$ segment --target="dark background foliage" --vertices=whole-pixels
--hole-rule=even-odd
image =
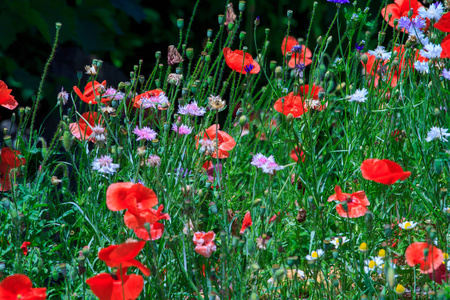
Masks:
[[[185,18],[184,35],[195,5],[194,0],[167,0],[163,1],[145,0],[0,0],[0,78],[11,88],[20,106],[31,106],[33,98],[36,94],[44,65],[49,55],[54,37],[56,21],[62,23],[59,45],[45,85],[39,113],[41,120],[56,103],[56,97],[62,86],[71,93],[73,86],[78,84],[77,73],[95,57],[105,62],[99,76],[100,81],[106,79],[108,85],[116,86],[121,81],[126,81],[130,72],[139,59],[143,59],[143,75],[149,74],[154,64],[156,51],[160,50],[163,56],[167,56],[167,46],[179,43],[179,31],[175,23],[178,18]],[[291,35],[298,37],[306,37],[312,9],[313,1],[297,0],[260,1],[250,0],[246,3],[243,22],[240,29],[248,33],[244,44],[248,46],[250,53],[254,52],[253,31],[253,21],[259,15],[261,21],[257,36],[259,48],[263,41],[264,28],[270,28],[270,52],[274,60],[281,61],[280,44],[286,32],[287,17],[286,12],[289,8],[295,13],[291,22]],[[227,1],[200,0],[188,42],[198,55],[205,39],[207,28],[218,31],[217,15],[225,13]],[[314,44],[318,36],[325,33],[336,11],[335,4],[320,0],[311,33],[311,40]],[[11,112],[0,107],[1,119],[9,118]],[[238,14],[238,1],[233,0],[234,10]]]

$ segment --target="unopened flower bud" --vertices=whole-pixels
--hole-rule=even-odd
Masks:
[[[184,26],[184,19],[180,18],[181,19],[177,19],[177,27],[181,30]]]

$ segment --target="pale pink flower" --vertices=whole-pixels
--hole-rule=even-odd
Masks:
[[[205,108],[201,107],[199,107],[196,101],[193,101],[193,102],[184,106],[179,106],[178,114],[196,116],[202,116],[205,114],[206,110]]]
[[[104,155],[99,158],[96,158],[92,164],[92,169],[101,173],[111,174],[115,173],[118,168],[120,167],[119,164],[115,164],[114,165],[113,160],[110,156],[106,155]]]
[[[178,127],[175,122],[172,127],[172,130],[176,132],[181,135],[187,135],[191,133],[192,131],[192,127],[188,127],[187,125],[182,124]]]
[[[138,137],[135,141],[144,140],[150,141],[156,138],[157,134],[156,132],[148,127],[144,127],[141,129],[137,128],[139,127],[137,125],[136,127],[133,131]]]

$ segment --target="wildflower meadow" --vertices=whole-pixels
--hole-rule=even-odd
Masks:
[[[3,111],[12,110],[11,127],[2,129],[0,172],[0,299],[98,299],[102,300],[167,299],[450,299],[449,277],[450,225],[449,181],[450,163],[450,1],[387,0],[376,11],[363,1],[334,0],[310,2],[307,35],[301,36],[291,29],[291,22],[297,17],[295,9],[285,11],[285,35],[273,35],[263,15],[254,18],[251,32],[242,29],[246,1],[224,1],[223,14],[211,17],[210,29],[204,31],[205,43],[200,45],[190,43],[191,29],[200,0],[193,1],[191,19],[178,19],[173,29],[180,37],[162,50],[149,50],[149,57],[136,57],[136,65],[129,71],[129,79],[114,86],[97,78],[102,74],[103,58],[95,58],[89,66],[72,66],[78,80],[62,87],[53,110],[60,113],[56,128],[41,127],[35,120],[44,97],[43,90],[64,24],[56,23],[53,42],[32,106],[23,106],[13,87],[0,80],[0,103]],[[331,23],[321,25],[320,37],[311,32],[320,5],[334,13]],[[143,71],[144,66],[152,66],[150,74]],[[278,51],[268,51],[275,43]]]

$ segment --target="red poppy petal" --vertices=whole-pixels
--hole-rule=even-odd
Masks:
[[[141,275],[131,274],[127,280],[124,284],[124,289],[126,298],[132,300],[137,299],[142,291],[144,286],[144,281],[142,276]]]
[[[121,262],[131,260],[135,258],[139,253],[145,245],[146,241],[138,241],[140,242],[123,243],[119,245],[112,251],[111,252],[109,257],[112,261],[120,263]],[[100,254],[99,257],[100,259]]]
[[[113,292],[113,281],[114,281],[110,274],[104,273],[102,273],[97,275],[86,280],[86,282],[89,286],[92,292],[101,300],[107,300],[114,299],[112,294]]]
[[[119,211],[127,208],[127,204],[126,204],[125,200],[128,194],[129,190],[134,184],[130,182],[121,182],[117,183],[114,183],[109,186],[106,193],[106,203],[108,208],[112,211]]]
[[[437,29],[443,32],[450,32],[450,12],[448,12],[441,16],[441,17],[438,22],[435,23],[434,26]]]
[[[13,95],[11,95],[12,90],[10,89],[8,89],[7,85],[2,81],[0,79],[0,105],[8,109],[12,110],[16,108],[18,104],[18,103]]]

